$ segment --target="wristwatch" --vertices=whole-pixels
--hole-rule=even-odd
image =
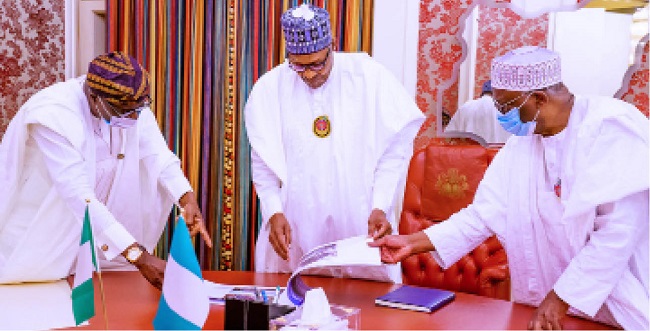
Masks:
[[[128,248],[127,251],[125,258],[132,264],[136,263],[141,256],[144,252],[144,250],[140,245],[136,244]]]

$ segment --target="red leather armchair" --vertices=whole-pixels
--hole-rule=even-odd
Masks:
[[[437,222],[443,221],[457,211],[471,203],[479,183],[488,165],[498,150],[487,148],[467,138],[438,138],[424,148],[413,155],[409,167],[399,228],[399,234],[408,234],[419,231]],[[508,300],[510,299],[510,280],[506,254],[496,237],[491,237],[445,271],[435,262],[430,253],[417,254],[402,261],[403,283],[413,285],[448,289]]]

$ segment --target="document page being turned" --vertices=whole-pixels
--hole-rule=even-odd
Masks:
[[[307,253],[302,257],[298,266],[289,279],[287,285],[286,290],[280,295],[278,303],[288,305],[293,305],[300,306],[304,301],[306,292],[311,289],[301,278],[301,274],[307,274],[316,269],[323,271],[332,270],[345,270],[346,268],[363,269],[366,273],[375,275],[374,280],[392,282],[384,270],[387,266],[381,263],[379,248],[368,247],[368,237],[362,235],[332,242],[316,247]],[[345,272],[341,273],[333,272],[329,274],[336,277],[346,276]],[[320,272],[317,274],[324,274]]]

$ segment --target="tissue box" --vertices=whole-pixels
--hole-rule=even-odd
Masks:
[[[335,320],[325,325],[304,325],[300,324],[300,318],[302,311],[300,308],[288,314],[272,319],[269,323],[269,330],[317,330],[321,329],[328,330],[358,330],[360,325],[360,308],[337,305],[331,305],[330,307]]]

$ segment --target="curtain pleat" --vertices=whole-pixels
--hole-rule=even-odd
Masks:
[[[162,132],[170,148],[181,159],[181,165],[195,192],[210,234],[213,239],[213,249],[208,249],[200,239],[196,240],[195,245],[202,268],[208,270],[252,270],[254,263],[253,256],[255,241],[261,222],[258,202],[251,182],[250,165],[250,150],[243,121],[243,111],[248,94],[257,79],[285,59],[285,47],[280,24],[280,15],[289,8],[305,2],[329,9],[336,50],[371,52],[373,0],[266,0],[106,0],[107,26],[107,49],[127,52],[140,61],[150,73],[152,108]],[[156,249],[156,255],[166,259],[171,241],[171,224],[177,211],[171,211],[168,224]]]

